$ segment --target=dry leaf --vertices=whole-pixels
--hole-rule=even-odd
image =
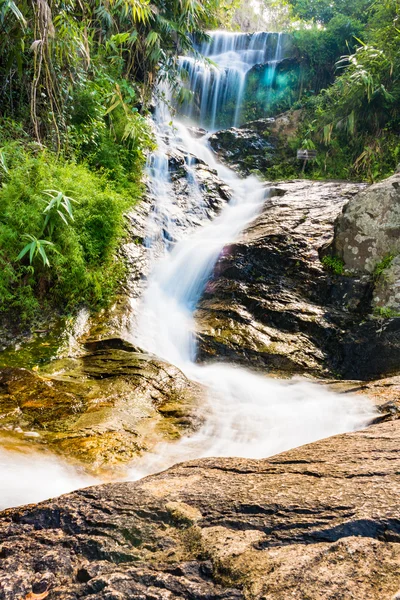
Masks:
[[[49,591],[45,591],[45,592],[38,594],[31,592],[23,599],[21,600],[42,600],[46,598],[49,594]]]

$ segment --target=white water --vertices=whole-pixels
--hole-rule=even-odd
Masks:
[[[12,450],[0,449],[0,510],[13,506],[29,503],[34,503],[75,490],[75,489],[94,484],[96,480],[80,472],[57,457],[47,454],[31,451],[26,448],[24,452]]]
[[[202,408],[206,423],[197,433],[178,442],[160,444],[154,451],[135,463],[130,476],[135,479],[160,470],[177,462],[207,456],[232,456],[252,458],[267,457],[282,451],[332,435],[358,429],[367,425],[375,413],[369,399],[336,394],[319,385],[299,380],[280,381],[232,365],[214,364],[203,366],[196,364],[196,327],[193,314],[203,291],[224,246],[234,241],[242,230],[260,213],[267,201],[267,195],[261,183],[255,178],[239,179],[234,172],[218,163],[205,141],[193,139],[180,122],[174,124],[176,135],[169,137],[171,146],[184,147],[207,162],[234,191],[234,197],[214,221],[191,233],[173,246],[168,243],[164,245],[164,255],[156,260],[142,304],[139,328],[132,333],[135,343],[179,367],[190,379],[200,382],[208,391],[208,404]],[[151,171],[153,191],[163,190],[157,211],[173,213],[171,206],[176,202],[169,184],[169,175],[163,161],[163,169]],[[153,221],[151,225],[152,239],[160,240],[163,234],[155,235]],[[159,122],[160,131],[166,126]]]
[[[196,57],[182,57],[180,63],[182,69],[188,73],[188,88],[194,93],[194,100],[182,107],[180,112],[192,118],[197,118],[198,124],[213,131],[220,127],[238,126],[240,122],[242,101],[245,91],[248,73],[257,64],[268,64],[269,68],[266,84],[268,88],[273,84],[276,67],[283,57],[283,34],[277,33],[260,32],[252,34],[217,31],[210,33],[210,40],[200,45],[198,49],[200,54],[208,58],[210,62],[206,63]]]

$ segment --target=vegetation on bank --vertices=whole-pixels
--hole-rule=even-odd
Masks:
[[[310,177],[352,179],[373,182],[392,174],[400,159],[400,26],[399,22],[400,0],[357,0],[350,2],[343,0],[291,0],[283,1],[265,0],[266,7],[279,5],[281,10],[286,9],[286,29],[291,32],[294,46],[292,50],[293,59],[283,61],[277,68],[272,90],[258,85],[263,72],[254,74],[253,86],[249,85],[249,97],[244,107],[245,121],[295,109],[302,109],[302,123],[288,148],[282,148],[279,162],[264,175],[271,179],[299,176],[299,167],[294,157],[296,148],[317,149],[317,160],[307,166],[306,175]]]
[[[219,2],[178,1],[116,0],[52,1],[0,0],[0,253],[0,316],[11,313],[20,324],[31,323],[45,308],[55,308],[61,312],[70,311],[83,304],[95,309],[107,304],[114,294],[123,269],[115,254],[124,234],[123,213],[139,200],[142,190],[141,179],[146,153],[154,148],[154,139],[146,117],[155,82],[164,77],[174,86],[179,55],[192,49],[193,35],[200,36],[211,21],[226,18],[230,8]]]

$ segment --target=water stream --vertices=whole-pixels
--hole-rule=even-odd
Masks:
[[[179,367],[189,378],[203,384],[207,390],[208,404],[202,409],[206,423],[196,434],[174,443],[163,443],[135,464],[131,473],[131,477],[140,477],[167,467],[179,461],[208,456],[238,456],[252,458],[264,457],[335,434],[354,430],[366,426],[375,413],[368,399],[335,394],[319,385],[299,380],[281,381],[240,368],[219,363],[203,366],[196,364],[196,328],[194,313],[203,291],[224,246],[234,241],[268,204],[268,191],[255,177],[239,178],[232,170],[218,163],[207,142],[207,136],[195,140],[183,123],[176,119],[172,131],[169,127],[171,116],[165,106],[155,116],[160,143],[165,152],[184,149],[187,154],[186,161],[190,168],[192,154],[204,160],[233,191],[232,199],[215,219],[174,244],[170,244],[174,225],[168,217],[175,211],[170,207],[177,203],[170,185],[167,155],[162,161],[159,155],[149,171],[153,192],[155,196],[159,230],[155,235],[153,218],[149,227],[149,244],[164,237],[164,253],[157,255],[140,310],[139,326],[131,333],[135,343]],[[232,42],[231,36],[221,39],[218,35],[214,42],[215,53],[235,47],[237,56],[246,66],[251,39],[243,50]],[[210,88],[203,91],[212,114],[214,109],[211,100],[216,93],[211,82]],[[236,96],[240,104],[240,82],[236,81]]]

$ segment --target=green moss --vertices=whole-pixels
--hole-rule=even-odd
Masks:
[[[374,309],[374,316],[381,318],[388,319],[393,318],[400,317],[400,312],[399,312],[387,307],[378,307]]]
[[[336,256],[324,256],[321,261],[325,268],[329,271],[336,275],[343,275],[344,271],[344,262],[340,257]]]

